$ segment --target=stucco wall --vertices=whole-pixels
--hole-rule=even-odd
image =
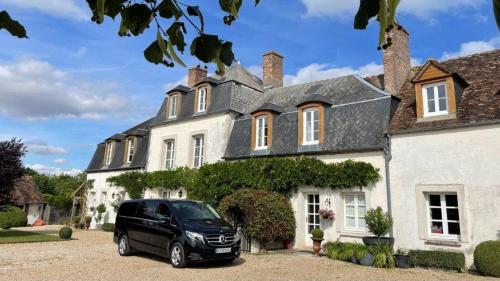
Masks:
[[[500,239],[500,125],[493,125],[401,135],[392,136],[392,153],[393,157],[390,163],[390,173],[392,190],[394,226],[394,235],[396,239],[396,246],[411,249],[440,249],[462,251],[466,253],[467,263],[472,265],[472,255],[475,245],[485,240]],[[432,190],[435,189],[456,191],[458,195],[461,226],[461,239],[454,245],[438,245],[426,236],[427,225],[427,210],[422,205],[422,190]]]
[[[101,223],[115,223],[116,214],[111,204],[111,203],[115,201],[117,197],[116,194],[125,190],[123,188],[112,186],[105,180],[110,177],[119,175],[128,171],[115,171],[111,172],[87,173],[87,180],[94,180],[93,188],[88,190],[87,197],[87,205],[88,215],[94,217],[98,213],[89,211],[90,207],[97,207],[99,204],[104,203],[106,207],[106,212],[103,216]],[[93,219],[91,224],[91,228],[95,228],[96,221]],[[105,199],[102,192],[107,192]],[[115,197],[113,200],[112,195],[115,192]],[[127,195],[124,199],[129,199]]]
[[[150,141],[147,165],[146,171],[150,172],[165,169],[165,141],[171,139],[175,139],[175,154],[174,163],[175,167],[180,167],[185,166],[192,167],[193,163],[193,135],[204,134],[204,143],[205,156],[204,163],[207,163],[219,161],[224,154],[229,135],[233,122],[233,118],[228,114],[221,114],[219,115],[211,116],[204,118],[200,118],[190,121],[169,124],[162,126],[152,128],[150,132]]]
[[[352,153],[346,154],[326,155],[318,156],[317,158],[327,163],[339,162],[351,159],[357,161],[363,161],[371,164],[375,167],[380,169],[381,181],[370,186],[359,188],[360,187],[338,190],[333,190],[329,188],[301,187],[298,193],[294,194],[291,199],[292,206],[294,210],[297,226],[296,231],[295,248],[302,249],[310,247],[312,242],[307,234],[306,213],[307,194],[314,193],[319,194],[320,208],[332,209],[336,215],[336,221],[321,220],[321,228],[325,233],[324,241],[335,241],[339,239],[342,241],[356,241],[361,242],[361,238],[369,233],[367,230],[359,231],[350,231],[344,228],[344,197],[346,193],[353,192],[364,192],[366,201],[367,209],[380,206],[387,211],[387,201],[385,179],[385,164],[382,150],[374,152]],[[327,201],[331,202],[329,208],[328,205]]]

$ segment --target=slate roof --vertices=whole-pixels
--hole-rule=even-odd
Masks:
[[[435,121],[417,122],[416,113],[416,96],[414,84],[411,81],[423,66],[414,67],[398,96],[401,100],[389,127],[389,133],[394,134],[421,131],[434,130],[500,122],[500,49],[492,51],[438,62],[436,64],[448,72],[453,73],[463,79],[469,85],[462,91],[461,100],[457,101],[457,107],[456,118]],[[383,76],[368,77],[367,80],[383,89]]]
[[[149,140],[149,130],[148,126],[152,123],[152,118],[151,118],[133,127],[128,129],[121,133],[115,134],[111,137],[106,139],[106,141],[112,139],[112,140],[116,141],[115,144],[112,160],[110,165],[106,166],[104,162],[105,148],[106,142],[103,142],[98,144],[93,156],[86,171],[89,172],[100,172],[120,170],[144,169],[146,165]],[[134,153],[134,157],[131,163],[124,163],[124,158],[126,142],[125,139],[129,136],[136,136],[136,150]]]
[[[245,115],[235,121],[225,154],[225,159],[232,159],[272,155],[280,156],[291,155],[343,152],[354,151],[379,150],[384,148],[384,134],[387,129],[393,108],[397,105],[397,100],[385,92],[375,87],[357,75],[341,77],[293,86],[270,89],[246,111]],[[310,98],[311,95],[315,101],[319,99],[326,102],[325,107],[324,139],[322,144],[302,146],[298,144],[297,105]],[[250,113],[266,104],[272,104],[283,109],[283,113],[276,113],[273,118],[272,143],[270,150],[251,150],[251,118]]]
[[[17,180],[11,195],[14,203],[19,205],[28,204],[44,204],[43,194],[39,191],[38,187],[33,180],[32,176],[24,176]]]
[[[194,111],[195,97],[194,89],[190,89],[189,91],[181,95],[179,112],[175,118],[168,118],[166,113],[168,97],[165,97],[160,109],[150,125],[153,126],[164,124],[171,122],[178,122],[210,115],[229,112],[244,113],[250,104],[263,95],[262,88],[262,81],[258,78],[248,72],[245,68],[240,65],[234,65],[226,69],[226,74],[222,77],[208,77],[206,80],[212,84],[210,102],[206,111],[202,113],[197,113]]]

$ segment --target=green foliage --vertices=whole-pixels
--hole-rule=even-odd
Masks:
[[[167,190],[174,190],[180,187],[188,187],[192,185],[193,178],[195,170],[184,167],[180,167],[174,170],[166,170],[147,173],[145,179],[145,183],[147,187],[160,187]]]
[[[85,223],[91,223],[92,219],[92,217],[90,216],[86,216],[85,219]]]
[[[319,229],[320,228],[316,228],[311,231],[312,238],[317,239],[323,239],[324,235],[324,234],[323,230]]]
[[[112,202],[111,201],[111,205],[115,213],[117,213],[120,207],[124,200],[125,195],[124,192],[121,192],[116,195],[116,199]]]
[[[465,268],[465,258],[464,254],[459,252],[441,251],[417,250],[409,250],[410,261],[410,265],[414,266],[430,268],[439,268],[443,269],[456,270],[460,272]]]
[[[0,228],[6,230],[7,230],[11,228],[11,223],[7,221],[0,221]]]
[[[96,209],[98,213],[102,214],[106,212],[106,208],[105,204],[102,203],[98,205]]]
[[[474,263],[478,271],[485,275],[500,277],[500,241],[499,240],[495,241],[487,241],[483,242],[476,246],[474,253]]]
[[[366,29],[370,19],[376,16],[379,23],[380,28],[379,35],[379,40],[378,45],[380,46],[384,43],[386,30],[392,28],[395,22],[395,16],[397,7],[400,1],[398,0],[360,0],[359,8],[357,14],[355,15],[354,26],[355,29]]]
[[[6,29],[10,34],[19,38],[28,38],[27,35],[25,28],[17,21],[11,18],[7,11],[1,11],[0,14],[0,30],[2,29]]]
[[[21,209],[13,206],[7,206],[0,211],[0,225],[7,227],[7,226],[12,227],[22,227],[27,225],[27,216],[25,212]]]
[[[70,239],[72,235],[72,229],[68,226],[63,226],[59,231],[59,237],[63,239]]]
[[[107,178],[107,182],[108,182],[116,186],[123,187],[126,191],[131,199],[138,199],[142,198],[142,195],[145,189],[146,179],[146,173],[133,171],[134,172],[129,172],[121,174],[117,176]]]
[[[295,219],[293,210],[289,199],[281,195],[271,192],[259,190],[247,190],[238,191],[224,198],[220,205],[220,212],[230,221],[235,221],[238,225],[242,225],[242,230],[245,235],[257,240],[262,244],[270,241],[283,240],[293,240],[295,235]]]
[[[111,223],[104,223],[103,225],[102,223],[101,230],[102,230],[106,232],[113,232],[114,230],[115,224]]]
[[[0,141],[0,206],[4,206],[10,204],[12,200],[11,196],[16,182],[24,174],[24,170],[22,166],[22,158],[26,152],[26,148],[22,142],[17,139],[13,138],[9,140]]]
[[[329,258],[344,261],[351,261],[351,258],[354,257],[359,260],[365,257],[369,253],[369,249],[365,245],[357,243],[328,242],[323,245],[323,252],[325,252]]]
[[[377,244],[369,248],[369,250],[372,254],[374,257],[374,261],[373,265],[374,267],[385,268],[391,268],[395,267],[395,261],[394,254],[392,246],[387,244],[381,243],[377,243]]]
[[[370,232],[374,234],[379,237],[386,235],[390,230],[392,226],[393,222],[392,217],[388,213],[384,212],[380,206],[375,209],[371,209],[366,212],[365,220]]]

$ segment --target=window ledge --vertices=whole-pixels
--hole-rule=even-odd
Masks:
[[[266,155],[270,154],[270,150],[267,148],[265,149],[257,149],[251,150],[250,155]]]
[[[322,148],[320,144],[302,144],[298,146],[298,152],[302,152],[315,151],[321,150],[321,148]]]
[[[340,234],[341,237],[346,237],[361,238],[367,236],[368,234],[366,231],[362,230],[356,231],[358,230],[343,230],[345,231],[341,231]]]
[[[439,115],[424,117],[417,118],[417,123],[425,122],[429,122],[436,121],[452,119],[456,118],[456,113],[449,113],[447,114]]]
[[[428,239],[426,239],[424,243],[430,245],[450,246],[453,246],[457,247],[461,246],[461,242],[459,240],[449,239],[430,238]]]

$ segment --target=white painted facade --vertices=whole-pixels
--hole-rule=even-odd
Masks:
[[[473,250],[479,242],[500,239],[500,124],[454,129],[396,135],[392,136],[392,159],[390,163],[390,171],[394,225],[395,246],[410,249],[439,249],[465,252],[467,265],[473,264]],[[445,237],[439,234],[432,234],[429,228],[429,215],[426,194],[457,194],[458,202],[460,233],[459,237]]]
[[[28,204],[28,206],[25,205],[24,208],[25,213],[26,211],[27,217],[27,224],[29,225],[33,224],[36,220],[41,219],[42,219],[43,211],[44,204]]]
[[[115,211],[111,204],[115,201],[117,197],[120,192],[124,192],[124,189],[120,187],[116,187],[105,181],[110,177],[116,176],[126,172],[133,171],[131,170],[120,171],[101,172],[93,173],[87,173],[87,180],[93,180],[93,188],[88,190],[87,195],[87,215],[91,216],[94,218],[97,214],[96,210],[92,211],[89,209],[94,208],[101,204],[105,204],[106,208],[106,212],[103,216],[101,223],[115,223],[116,215]],[[96,224],[95,218],[93,219],[91,225],[91,229],[95,228]],[[126,194],[124,199],[130,199]]]
[[[368,235],[368,231],[366,227],[354,228],[347,226],[346,219],[346,196],[359,194],[364,195],[365,201],[365,210],[379,206],[387,212],[387,197],[385,175],[385,163],[383,151],[352,153],[329,155],[323,155],[315,157],[327,163],[332,163],[345,161],[351,159],[355,161],[361,161],[369,163],[379,170],[381,177],[380,181],[370,186],[345,189],[339,189],[308,187],[301,187],[298,192],[292,196],[291,201],[295,215],[296,223],[296,229],[295,248],[300,249],[306,249],[313,245],[308,232],[308,226],[310,213],[308,211],[308,195],[319,194],[319,208],[333,210],[336,216],[335,221],[326,220],[320,218],[320,227],[325,233],[324,241],[336,241],[338,238],[342,241],[356,241],[361,242],[362,237]]]

